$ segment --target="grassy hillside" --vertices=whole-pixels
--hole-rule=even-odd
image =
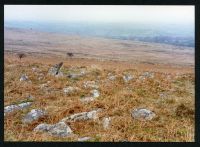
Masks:
[[[27,56],[20,61],[15,55],[11,55],[6,53],[4,65],[4,106],[8,106],[12,104],[18,104],[24,102],[32,102],[31,106],[27,108],[9,113],[4,118],[4,141],[76,141],[81,137],[91,137],[90,141],[143,141],[147,142],[152,141],[178,141],[189,142],[194,141],[194,73],[193,68],[187,67],[183,67],[179,68],[168,65],[140,64],[134,64],[129,62],[115,61],[101,61],[93,59],[78,59],[80,58],[68,59],[45,56]],[[102,111],[98,114],[98,118],[94,120],[90,120],[70,122],[65,122],[72,130],[75,135],[68,137],[56,137],[43,132],[37,132],[33,131],[36,126],[42,123],[53,124],[57,123],[64,118],[73,114],[90,111],[101,107]],[[91,88],[88,89],[83,86],[85,81],[96,81],[99,87],[98,90],[101,95],[94,100],[88,103],[84,103],[80,100],[84,97],[89,95]],[[157,115],[151,120],[143,121],[135,119],[131,116],[131,111],[138,108],[142,108],[149,109]],[[23,123],[22,118],[33,109],[41,109],[48,113],[39,119],[34,121],[29,124]],[[63,67],[60,68],[64,76],[57,77],[48,75],[48,69],[63,60]],[[80,91],[67,95],[62,91],[66,86],[78,87]],[[85,75],[74,79],[66,76],[70,72],[79,72],[83,70],[87,73]],[[111,117],[110,125],[108,129],[103,128],[102,122],[105,117]],[[31,82],[25,81],[20,81],[21,74],[26,74],[28,78]],[[127,74],[132,75],[134,78],[127,82],[122,78]],[[110,74],[116,77],[114,80],[109,79]],[[154,76],[147,76],[146,72],[150,73]]]

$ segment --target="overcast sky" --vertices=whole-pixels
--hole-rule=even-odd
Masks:
[[[194,24],[194,6],[136,6],[124,5],[118,6],[106,5],[108,6],[102,5],[72,5],[4,5],[4,20],[15,20],[48,21],[87,21],[91,22],[95,21],[106,22],[131,22],[160,23],[185,23]]]

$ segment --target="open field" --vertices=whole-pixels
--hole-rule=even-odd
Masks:
[[[4,75],[4,105],[8,106],[12,104],[19,104],[23,102],[32,102],[31,106],[21,110],[17,110],[9,113],[4,117],[4,141],[76,141],[82,137],[92,137],[87,141],[131,141],[135,142],[140,141],[183,141],[189,142],[194,141],[194,69],[191,67],[174,67],[169,65],[135,64],[129,62],[115,61],[101,61],[93,59],[84,59],[74,58],[70,59],[47,56],[33,56],[29,55],[21,61],[14,55],[5,52]],[[96,119],[73,121],[64,121],[70,127],[73,132],[72,136],[59,137],[43,132],[38,132],[33,130],[41,123],[52,124],[56,124],[66,117],[78,113],[91,111],[100,108],[101,110]],[[132,118],[131,111],[138,108],[144,108],[150,110],[157,115],[151,120],[142,121]],[[84,97],[90,95],[90,91],[95,88],[84,88],[84,81],[94,81],[99,86],[95,89],[99,90],[100,96],[87,103],[80,101]],[[26,114],[33,109],[41,109],[47,113],[38,119],[34,120],[30,123],[25,123],[22,121]],[[60,70],[64,75],[56,77],[48,74],[50,67],[62,61],[63,65]],[[64,93],[63,88],[69,86],[78,87],[80,91],[69,94]],[[85,75],[75,78],[68,77],[67,74],[72,71],[78,73],[85,70]],[[103,119],[109,116],[111,120],[108,129],[103,128]],[[133,75],[133,79],[127,82],[124,81],[123,76],[127,74]],[[19,80],[22,74],[26,74],[31,82]],[[144,75],[145,71],[154,75],[152,76]],[[116,76],[111,80],[110,75]]]
[[[190,142],[194,141],[194,98],[194,49],[169,45],[112,39],[95,38],[76,36],[63,35],[54,33],[37,32],[32,30],[28,30],[5,28],[4,72],[4,141],[80,141],[82,137],[91,137],[86,139],[88,141],[112,141],[116,142],[129,141],[133,142],[142,141],[146,142],[157,141],[165,142],[176,141]],[[152,117],[145,117],[141,120],[133,116],[133,110],[142,108],[151,111]],[[28,123],[24,120],[33,109],[37,109],[46,113]],[[70,120],[70,116],[79,113],[92,111],[93,115],[87,115],[87,119],[78,115],[78,119]],[[55,75],[50,74],[51,69],[60,62],[64,63]],[[19,60],[16,54],[21,52],[25,53],[26,57]],[[39,124],[43,124],[44,130],[35,131]],[[67,57],[66,52],[74,52],[74,58]],[[73,131],[66,136],[66,125]],[[62,122],[60,128],[55,129],[53,125]],[[22,104],[28,104],[21,109]],[[52,125],[45,128],[46,124]],[[70,87],[75,90],[69,91]]]
[[[194,48],[188,47],[172,46],[172,45],[153,43],[148,43],[136,41],[129,41],[114,39],[110,39],[80,36],[52,33],[40,32],[32,30],[21,29],[9,28],[4,28],[5,40],[5,51],[22,52],[32,53],[33,54],[41,57],[45,55],[52,56],[67,57],[66,52],[72,52],[76,58],[84,58],[104,60],[112,60],[129,61],[133,63],[142,63],[157,64],[161,63],[164,64],[179,65],[190,66],[194,67]]]

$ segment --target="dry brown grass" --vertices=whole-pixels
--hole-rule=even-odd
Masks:
[[[168,141],[178,141],[189,142],[194,141],[194,74],[193,69],[187,68],[182,69],[168,66],[156,65],[147,65],[131,64],[124,62],[116,62],[108,61],[102,62],[93,60],[75,59],[64,61],[64,69],[68,69],[71,67],[84,67],[90,72],[87,76],[79,78],[75,80],[71,80],[67,78],[56,78],[51,76],[47,76],[47,72],[50,66],[60,62],[61,59],[51,58],[45,58],[29,57],[23,58],[21,62],[15,57],[6,54],[5,59],[4,72],[5,76],[4,83],[4,106],[12,104],[19,103],[23,101],[30,101],[25,97],[29,94],[34,95],[33,104],[27,109],[11,113],[4,118],[4,137],[5,141],[76,141],[77,136],[61,138],[51,136],[47,134],[33,132],[33,130],[38,124],[42,123],[55,124],[63,118],[72,114],[92,110],[96,108],[102,108],[103,110],[97,121],[88,121],[72,122],[68,123],[74,133],[81,137],[90,136],[94,139],[91,141],[120,141],[124,140],[133,141],[145,141],[143,142],[159,141],[163,142]],[[100,97],[94,101],[87,104],[80,102],[80,96],[87,95],[90,90],[82,88],[83,82],[98,79],[100,82]],[[145,121],[134,120],[131,116],[131,110],[135,108],[141,108],[146,107],[156,113],[157,117],[150,121]],[[21,121],[23,116],[33,108],[37,108],[45,110],[49,113],[42,118],[30,124],[23,124]],[[68,85],[80,87],[82,91],[67,96],[63,93],[62,89]],[[156,76],[152,79],[147,79],[139,82],[138,77],[145,71],[154,71]],[[104,130],[101,123],[102,117],[110,116],[112,119],[110,129]],[[122,76],[125,72],[131,73],[136,78],[128,83],[124,83]],[[38,75],[32,72],[32,68],[37,66],[45,76],[42,80],[38,80]],[[27,74],[32,83],[22,82],[18,82],[22,72]],[[112,72],[119,77],[113,82],[106,80],[108,72]],[[51,81],[48,88],[52,90],[47,94],[38,86]],[[164,97],[160,96],[161,92],[167,95]],[[166,78],[168,74],[171,78]],[[175,75],[179,72],[180,76]]]

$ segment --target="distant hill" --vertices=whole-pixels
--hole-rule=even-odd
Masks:
[[[176,46],[157,43],[150,43],[146,42],[125,40],[117,39],[106,39],[108,38],[74,35],[69,35],[58,33],[50,33],[28,29],[21,29],[11,28],[5,27],[4,32],[5,41],[4,43],[5,51],[21,52],[21,51],[34,54],[41,55],[47,55],[67,57],[67,53],[69,52],[73,53],[75,58],[93,58],[103,60],[116,60],[136,62],[140,62],[153,64],[160,63],[164,64],[181,65],[189,65],[194,66],[194,48],[190,47]]]
[[[171,24],[148,24],[128,23],[130,24],[124,23],[101,23],[73,22],[36,22],[22,21],[24,22],[18,21],[6,21],[5,24],[6,27],[12,27],[26,29],[31,29],[41,31],[58,33],[62,33],[70,35],[76,35],[85,36],[100,37],[117,39],[130,40],[136,40],[148,42],[162,43],[175,45],[179,46],[183,46],[194,47],[194,26],[190,25],[181,25]]]

